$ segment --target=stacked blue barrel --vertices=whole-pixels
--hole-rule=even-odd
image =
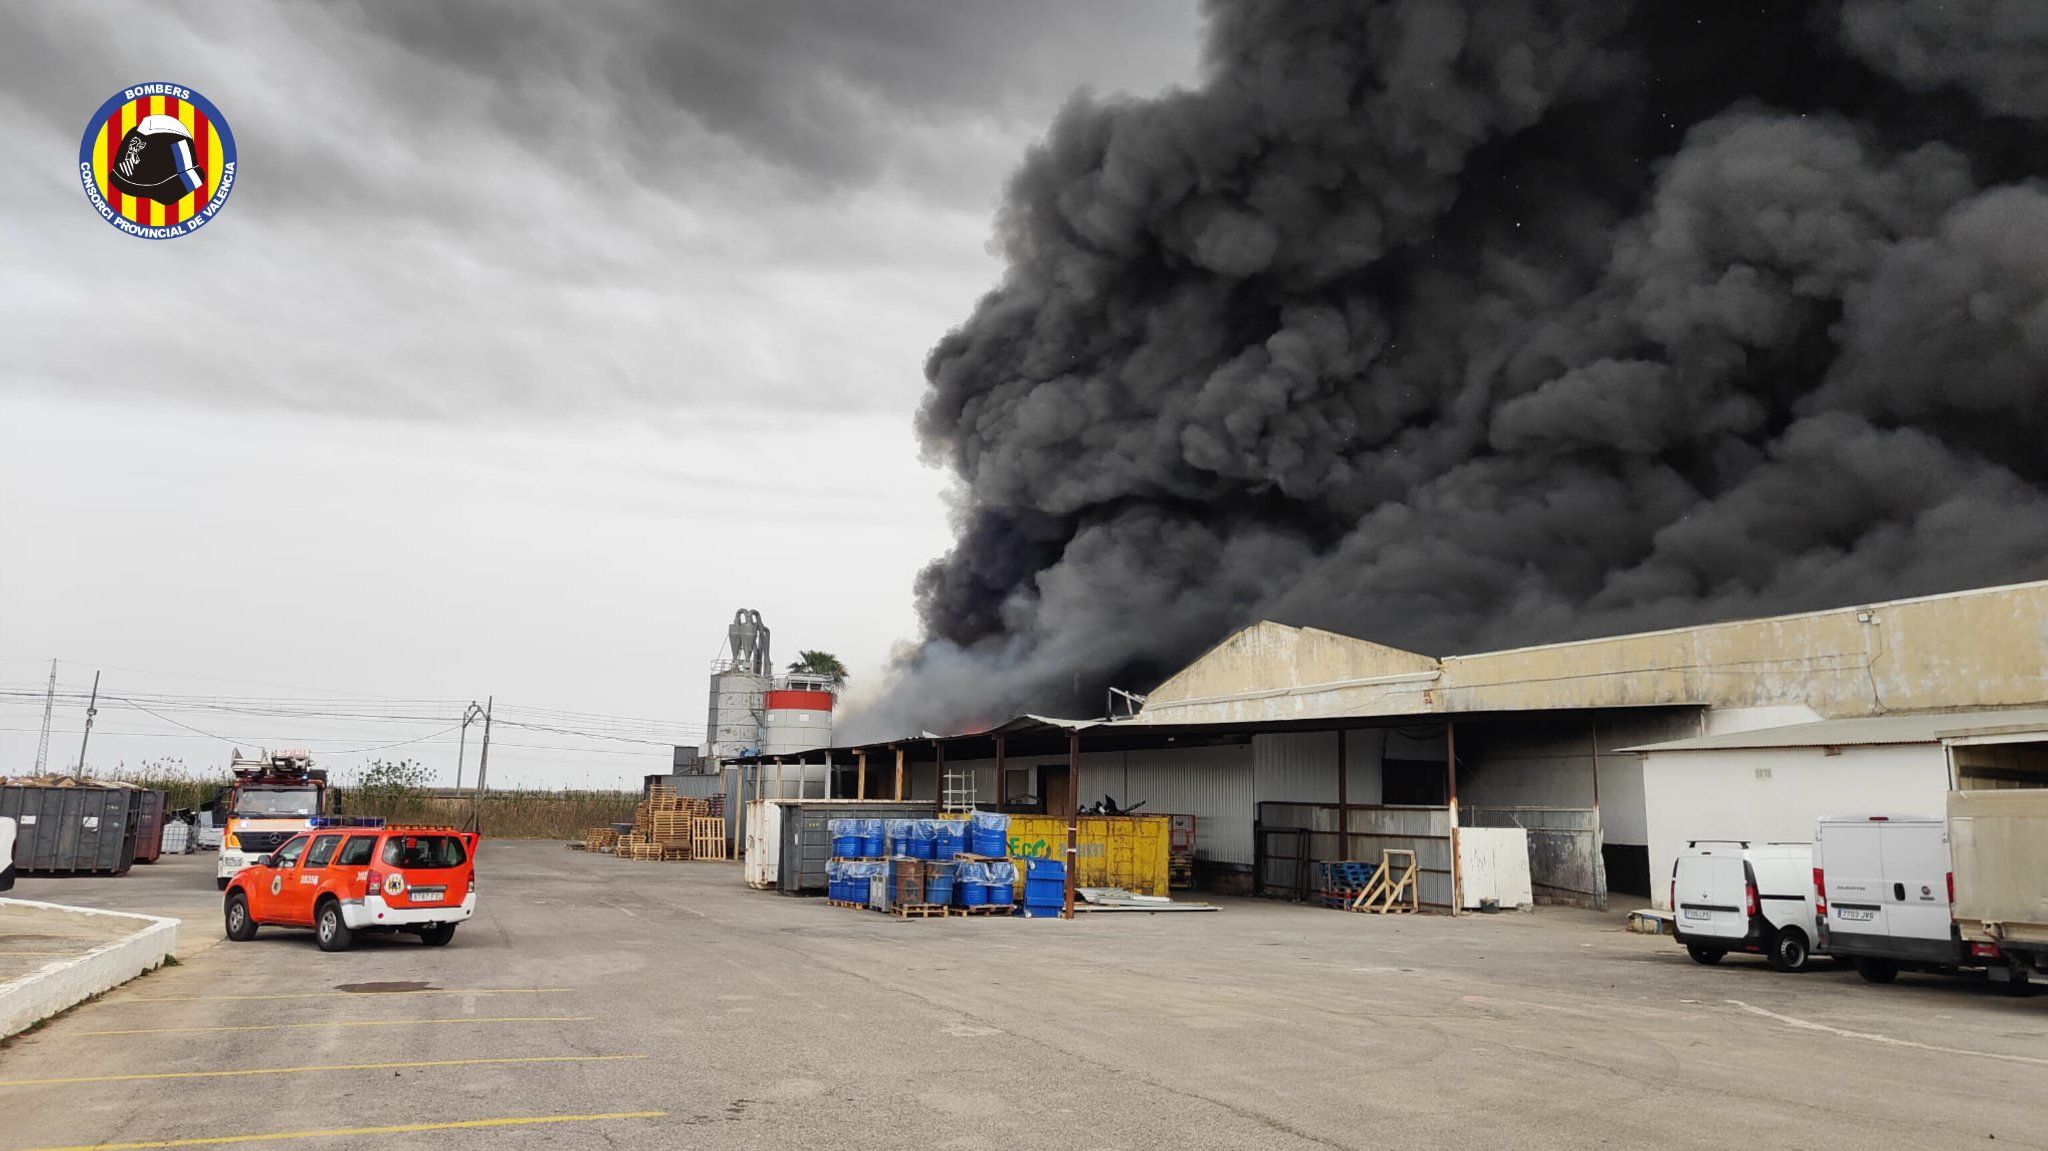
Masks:
[[[888,869],[883,856],[886,833],[884,821],[880,819],[839,818],[826,821],[833,854],[826,867],[828,899],[840,905],[869,906],[874,903],[875,876],[883,876],[886,884]]]

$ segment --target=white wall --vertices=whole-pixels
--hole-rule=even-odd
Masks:
[[[1677,854],[1687,840],[1709,838],[1746,839],[1752,841],[1811,842],[1814,823],[1821,815],[1871,812],[1942,815],[1947,799],[1947,764],[1940,745],[1844,746],[1836,756],[1817,748],[1651,752],[1642,754],[1652,893],[1657,907],[1668,905],[1668,883]]]

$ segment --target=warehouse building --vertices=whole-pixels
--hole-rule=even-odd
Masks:
[[[1108,794],[1124,805],[1197,817],[1198,864],[1211,882],[1300,891],[1312,862],[1376,857],[1379,847],[1407,844],[1423,859],[1425,902],[1464,903],[1457,872],[1459,828],[1526,827],[1538,896],[1602,906],[1609,891],[1658,899],[1680,843],[1692,837],[1806,839],[1815,816],[1841,810],[1937,811],[1953,765],[2020,785],[2048,774],[2027,736],[2048,720],[2048,581],[1819,611],[1437,659],[1326,631],[1261,621],[1237,631],[1151,691],[1132,715],[1093,721],[1024,716],[989,731],[754,757],[756,772],[826,763],[834,795],[972,796],[974,802],[1058,813]]]

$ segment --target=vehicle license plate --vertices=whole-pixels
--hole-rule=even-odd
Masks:
[[[1700,909],[1688,908],[1683,911],[1684,918],[1692,920],[1705,920],[1710,918],[1711,913],[1704,909]]]
[[[1868,922],[1875,919],[1875,911],[1863,909],[1846,909],[1838,908],[1836,912],[1837,918],[1848,921]]]
[[[443,901],[445,893],[445,888],[439,887],[426,887],[424,888],[412,888],[410,897],[412,902],[422,903]]]

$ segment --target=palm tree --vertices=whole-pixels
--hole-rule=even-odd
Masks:
[[[788,671],[793,674],[805,674],[819,676],[827,679],[835,686],[843,684],[848,676],[846,668],[836,655],[826,651],[816,650],[801,650],[799,660],[789,665]]]

